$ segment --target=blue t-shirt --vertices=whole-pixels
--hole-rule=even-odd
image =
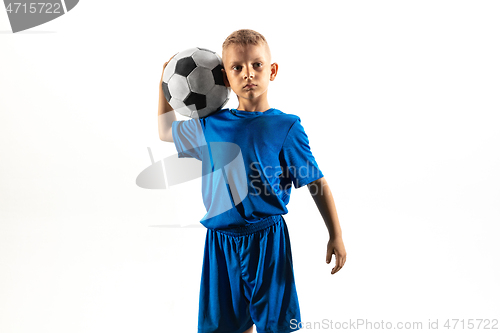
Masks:
[[[200,222],[206,227],[212,229],[224,229],[249,226],[273,215],[285,215],[288,211],[286,207],[289,201],[292,183],[296,189],[323,177],[310,149],[308,138],[298,116],[286,113],[273,108],[263,112],[252,112],[225,108],[205,118],[176,121],[172,123],[172,133],[178,157],[191,157],[202,161],[202,196],[207,213]]]

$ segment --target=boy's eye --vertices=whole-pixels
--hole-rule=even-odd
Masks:
[[[254,66],[258,67],[262,67],[262,63],[258,63],[254,64]]]
[[[233,70],[240,70],[241,68],[241,66],[233,66]]]

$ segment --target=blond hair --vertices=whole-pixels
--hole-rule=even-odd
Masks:
[[[257,45],[261,44],[265,46],[269,54],[269,57],[271,57],[271,54],[269,46],[264,36],[256,31],[249,29],[242,29],[235,31],[228,36],[223,43],[222,48],[222,55],[229,45],[247,45],[251,44],[253,45]]]

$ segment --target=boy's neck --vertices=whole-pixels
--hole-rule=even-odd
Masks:
[[[271,108],[267,100],[261,101],[256,103],[245,99],[239,98],[239,104],[237,108],[237,110],[252,112],[264,112]]]

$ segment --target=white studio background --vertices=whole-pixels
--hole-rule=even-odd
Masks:
[[[248,27],[266,35],[274,60],[280,65],[277,79],[270,86],[269,98],[272,106],[300,116],[318,164],[328,180],[336,202],[348,255],[345,267],[337,274],[330,276],[331,265],[325,265],[327,231],[306,187],[293,191],[286,220],[289,227],[303,322],[330,320],[337,322],[364,319],[374,322],[424,322],[424,331],[429,320],[484,318],[499,320],[499,246],[500,199],[499,152],[500,3],[493,1],[363,1],[341,2],[312,1],[300,3],[271,1],[244,2],[108,2],[85,0],[63,17],[21,33],[11,34],[6,11],[0,13],[0,333],[29,332],[196,332],[198,297],[205,233],[203,228],[187,228],[204,216],[199,180],[164,190],[146,190],[135,185],[136,176],[151,163],[147,147],[151,147],[155,161],[176,153],[173,144],[159,141],[157,130],[157,98],[162,66],[174,53],[195,45],[221,52],[222,40],[234,30]],[[179,223],[183,228],[160,227]],[[229,106],[237,106],[234,93]]]

